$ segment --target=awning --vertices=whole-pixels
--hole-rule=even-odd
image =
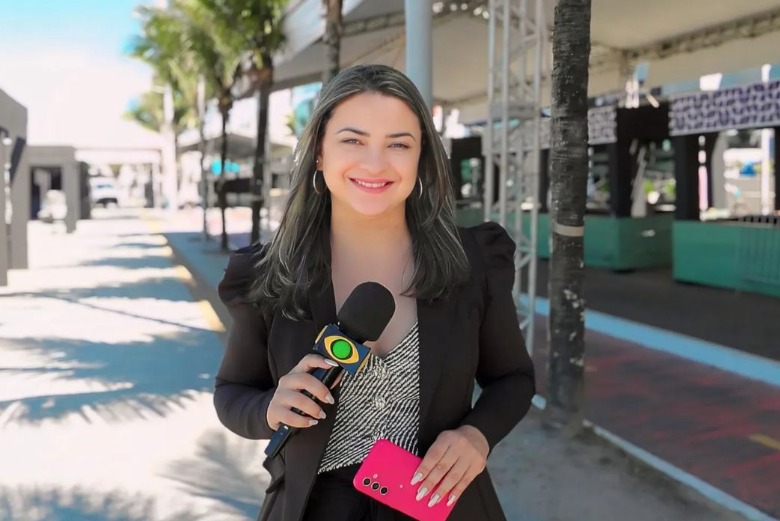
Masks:
[[[702,75],[720,72],[735,72],[778,61],[780,45],[780,0],[752,0],[748,2],[701,0],[593,0],[590,95],[595,95],[623,90],[625,81],[624,72],[634,63],[648,63],[646,87],[697,79]],[[442,12],[433,18],[433,89],[435,102],[461,108],[461,121],[484,119],[488,71],[488,22],[481,13],[486,9],[486,1],[439,2],[428,0]],[[345,0],[345,36],[342,41],[342,67],[360,63],[384,63],[403,70],[405,66],[403,0]],[[288,45],[285,52],[277,57],[275,77],[279,89],[319,80],[326,55],[320,40],[324,26],[321,0],[301,0],[292,5],[286,18]],[[552,27],[554,1],[545,0],[547,26]],[[545,76],[549,79],[549,65],[552,61],[548,54]],[[549,84],[545,81],[544,91],[549,92]]]

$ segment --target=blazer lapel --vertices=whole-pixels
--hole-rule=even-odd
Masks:
[[[417,304],[419,342],[420,342],[420,403],[421,425],[423,429],[426,424],[426,418],[430,412],[435,390],[438,386],[445,362],[448,343],[447,333],[452,325],[448,323],[445,303],[441,302],[431,303],[418,299]]]

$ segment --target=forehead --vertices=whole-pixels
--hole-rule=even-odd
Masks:
[[[402,130],[420,133],[420,120],[407,103],[395,97],[376,93],[362,93],[350,97],[335,107],[327,126],[328,130],[337,131],[344,126],[348,126],[362,130],[379,129],[392,129],[393,132]]]

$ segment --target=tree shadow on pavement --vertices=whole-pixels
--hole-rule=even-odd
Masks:
[[[149,341],[112,343],[56,338],[18,341],[6,339],[4,352],[13,356],[8,358],[25,360],[17,367],[0,364],[0,378],[15,397],[0,401],[0,410],[4,423],[17,422],[33,423],[74,414],[84,414],[87,407],[108,422],[117,422],[149,415],[165,416],[194,398],[194,394],[213,390],[213,380],[221,355],[221,346],[217,335],[203,330],[189,330],[166,336],[156,336]],[[13,406],[13,411],[2,413]]]
[[[0,519],[12,521],[141,521],[163,520],[156,513],[158,509],[153,499],[140,494],[130,494],[120,491],[115,491],[108,493],[98,493],[78,488],[65,489],[51,488],[21,488],[1,487],[0,492]],[[196,521],[212,519],[211,514],[200,514],[185,510],[181,510],[165,517],[163,521]]]
[[[254,440],[246,440],[226,432],[213,429],[208,431],[201,437],[195,457],[171,463],[167,471],[163,476],[183,485],[184,489],[191,494],[213,500],[233,511],[237,511],[252,519],[256,519],[264,497],[264,492],[269,483],[269,475],[262,466],[264,443]]]
[[[161,255],[150,255],[146,254],[142,256],[109,256],[97,259],[91,259],[79,263],[79,267],[105,266],[126,269],[146,269],[151,268],[164,269],[172,267],[172,260],[169,256]],[[155,246],[155,248],[160,248],[160,246]]]
[[[170,277],[149,277],[125,282],[97,283],[93,286],[61,288],[46,288],[33,292],[11,292],[0,294],[0,299],[16,297],[43,298],[53,298],[83,305],[82,299],[95,299],[100,298],[113,299],[117,298],[130,299],[149,298],[179,302],[192,301],[192,296],[184,285],[177,281],[174,286]]]

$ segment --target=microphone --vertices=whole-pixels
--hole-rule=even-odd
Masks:
[[[369,350],[362,342],[374,341],[380,337],[395,312],[395,303],[392,293],[378,282],[366,282],[357,286],[346,299],[337,316],[337,325],[329,324],[322,329],[315,340],[314,351],[334,361],[340,365],[328,369],[318,368],[311,374],[329,388],[345,370],[352,375],[356,374],[366,361]],[[299,429],[282,424],[272,436],[265,450],[267,457],[275,457],[280,451],[291,435]],[[301,391],[304,395],[317,401],[315,397],[307,391]],[[303,411],[293,408],[293,412],[303,415]]]

